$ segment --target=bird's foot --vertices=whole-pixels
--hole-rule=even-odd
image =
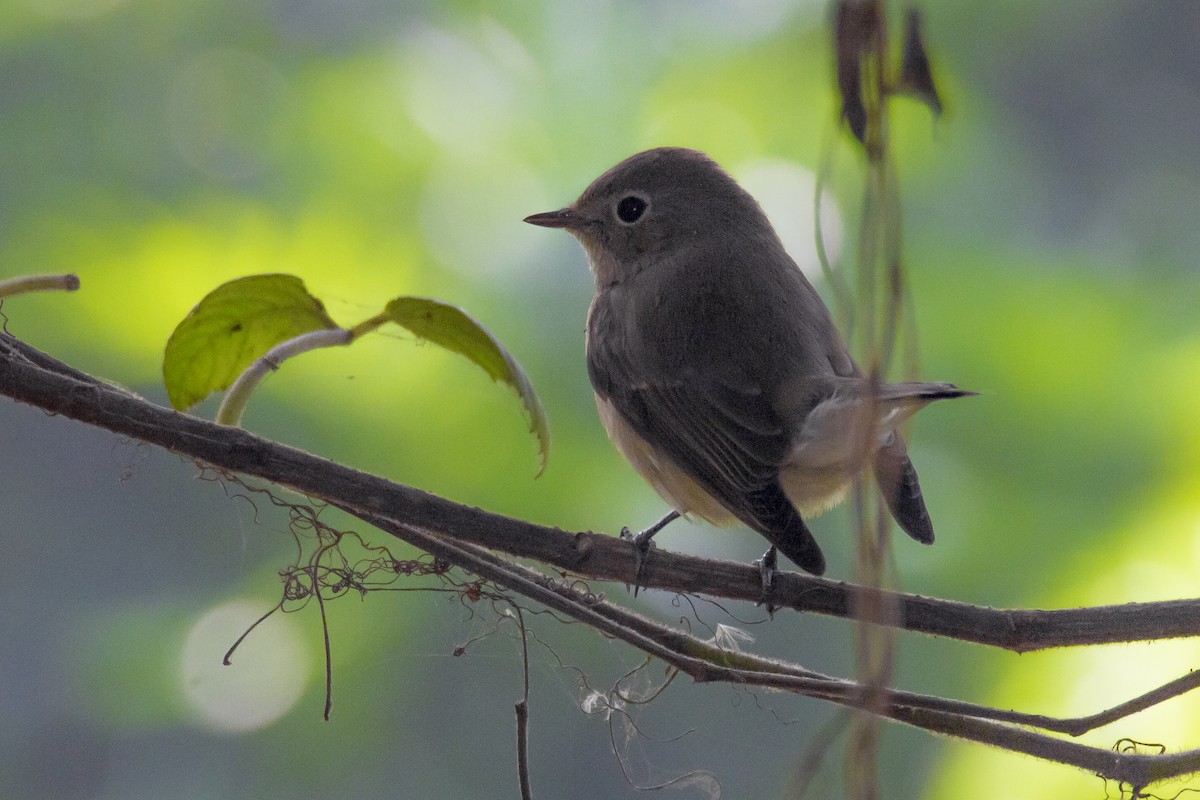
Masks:
[[[633,593],[636,598],[643,583],[644,572],[647,561],[647,556],[653,544],[652,538],[665,526],[680,516],[677,511],[671,511],[655,524],[635,535],[626,526],[621,529],[620,538],[633,544],[635,548],[635,570],[633,582]]]
[[[770,602],[774,592],[774,581],[777,568],[778,554],[775,546],[771,546],[760,559],[753,563],[759,568],[762,592],[762,596],[756,605],[763,605],[772,618],[777,607]]]
[[[635,564],[634,577],[632,582],[634,595],[636,598],[643,583],[644,573],[648,554],[653,545],[652,536],[647,536],[645,531],[634,535],[628,527],[622,527],[620,534],[620,538],[631,543],[635,549]]]

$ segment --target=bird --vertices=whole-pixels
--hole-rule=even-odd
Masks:
[[[586,323],[586,365],[601,422],[616,448],[672,508],[660,521],[631,538],[640,551],[633,588],[638,588],[651,537],[680,515],[722,526],[740,523],[764,536],[771,546],[759,562],[766,593],[778,550],[808,574],[823,575],[827,561],[806,522],[840,502],[861,472],[870,467],[892,517],[909,537],[927,545],[934,541],[933,525],[899,427],[914,413],[935,400],[973,395],[948,382],[879,383],[859,369],[823,300],[787,252],[758,202],[707,154],[687,148],[660,147],[635,154],[598,176],[571,206],[525,217],[527,224],[568,230],[583,246],[596,284]]]

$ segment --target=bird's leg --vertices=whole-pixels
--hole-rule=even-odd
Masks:
[[[667,525],[681,516],[678,511],[672,510],[656,523],[637,534],[632,534],[628,527],[622,527],[620,535],[621,539],[631,542],[636,549],[635,572],[633,584],[634,596],[638,594],[642,581],[647,555],[652,544],[652,538]]]
[[[771,598],[774,588],[774,581],[777,565],[778,556],[776,547],[772,545],[759,560],[753,562],[759,568],[762,591],[762,597],[758,604],[764,605],[769,615],[773,616],[776,608],[771,602]]]

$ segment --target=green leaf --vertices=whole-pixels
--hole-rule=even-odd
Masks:
[[[191,407],[212,392],[226,389],[252,362],[278,343],[310,331],[337,327],[319,300],[310,295],[299,278],[285,274],[264,274],[235,279],[219,286],[203,299],[173,331],[164,352],[163,375],[171,405],[181,410]]]
[[[459,308],[427,298],[406,296],[395,298],[387,304],[383,316],[421,338],[463,355],[482,368],[494,379],[509,384],[519,396],[530,418],[530,430],[538,440],[541,466],[539,472],[544,471],[549,451],[549,433],[546,415],[539,399],[524,371],[499,342],[479,323]]]

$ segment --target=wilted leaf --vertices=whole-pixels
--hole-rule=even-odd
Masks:
[[[526,374],[506,350],[485,328],[459,308],[430,299],[406,296],[397,298],[388,303],[383,316],[420,337],[466,357],[485,370],[493,379],[507,383],[517,392],[530,418],[530,431],[538,438],[541,469],[545,468],[549,447],[548,425],[544,410]]]
[[[253,361],[281,342],[310,331],[337,327],[318,300],[309,294],[300,278],[285,274],[264,274],[235,279],[219,286],[203,299],[174,330],[166,346],[163,365],[164,380],[172,406],[181,410],[190,407],[212,392],[226,389]]]
[[[936,87],[924,42],[922,21],[920,11],[914,8],[909,10],[906,18],[899,86],[900,91],[913,96],[927,105],[935,115],[942,113],[942,104]]]
[[[874,0],[842,0],[836,5],[834,25],[835,40],[834,44],[838,90],[841,99],[842,113],[855,137],[865,144],[868,121],[868,114],[863,95],[863,61],[872,45],[879,35],[879,8]]]

